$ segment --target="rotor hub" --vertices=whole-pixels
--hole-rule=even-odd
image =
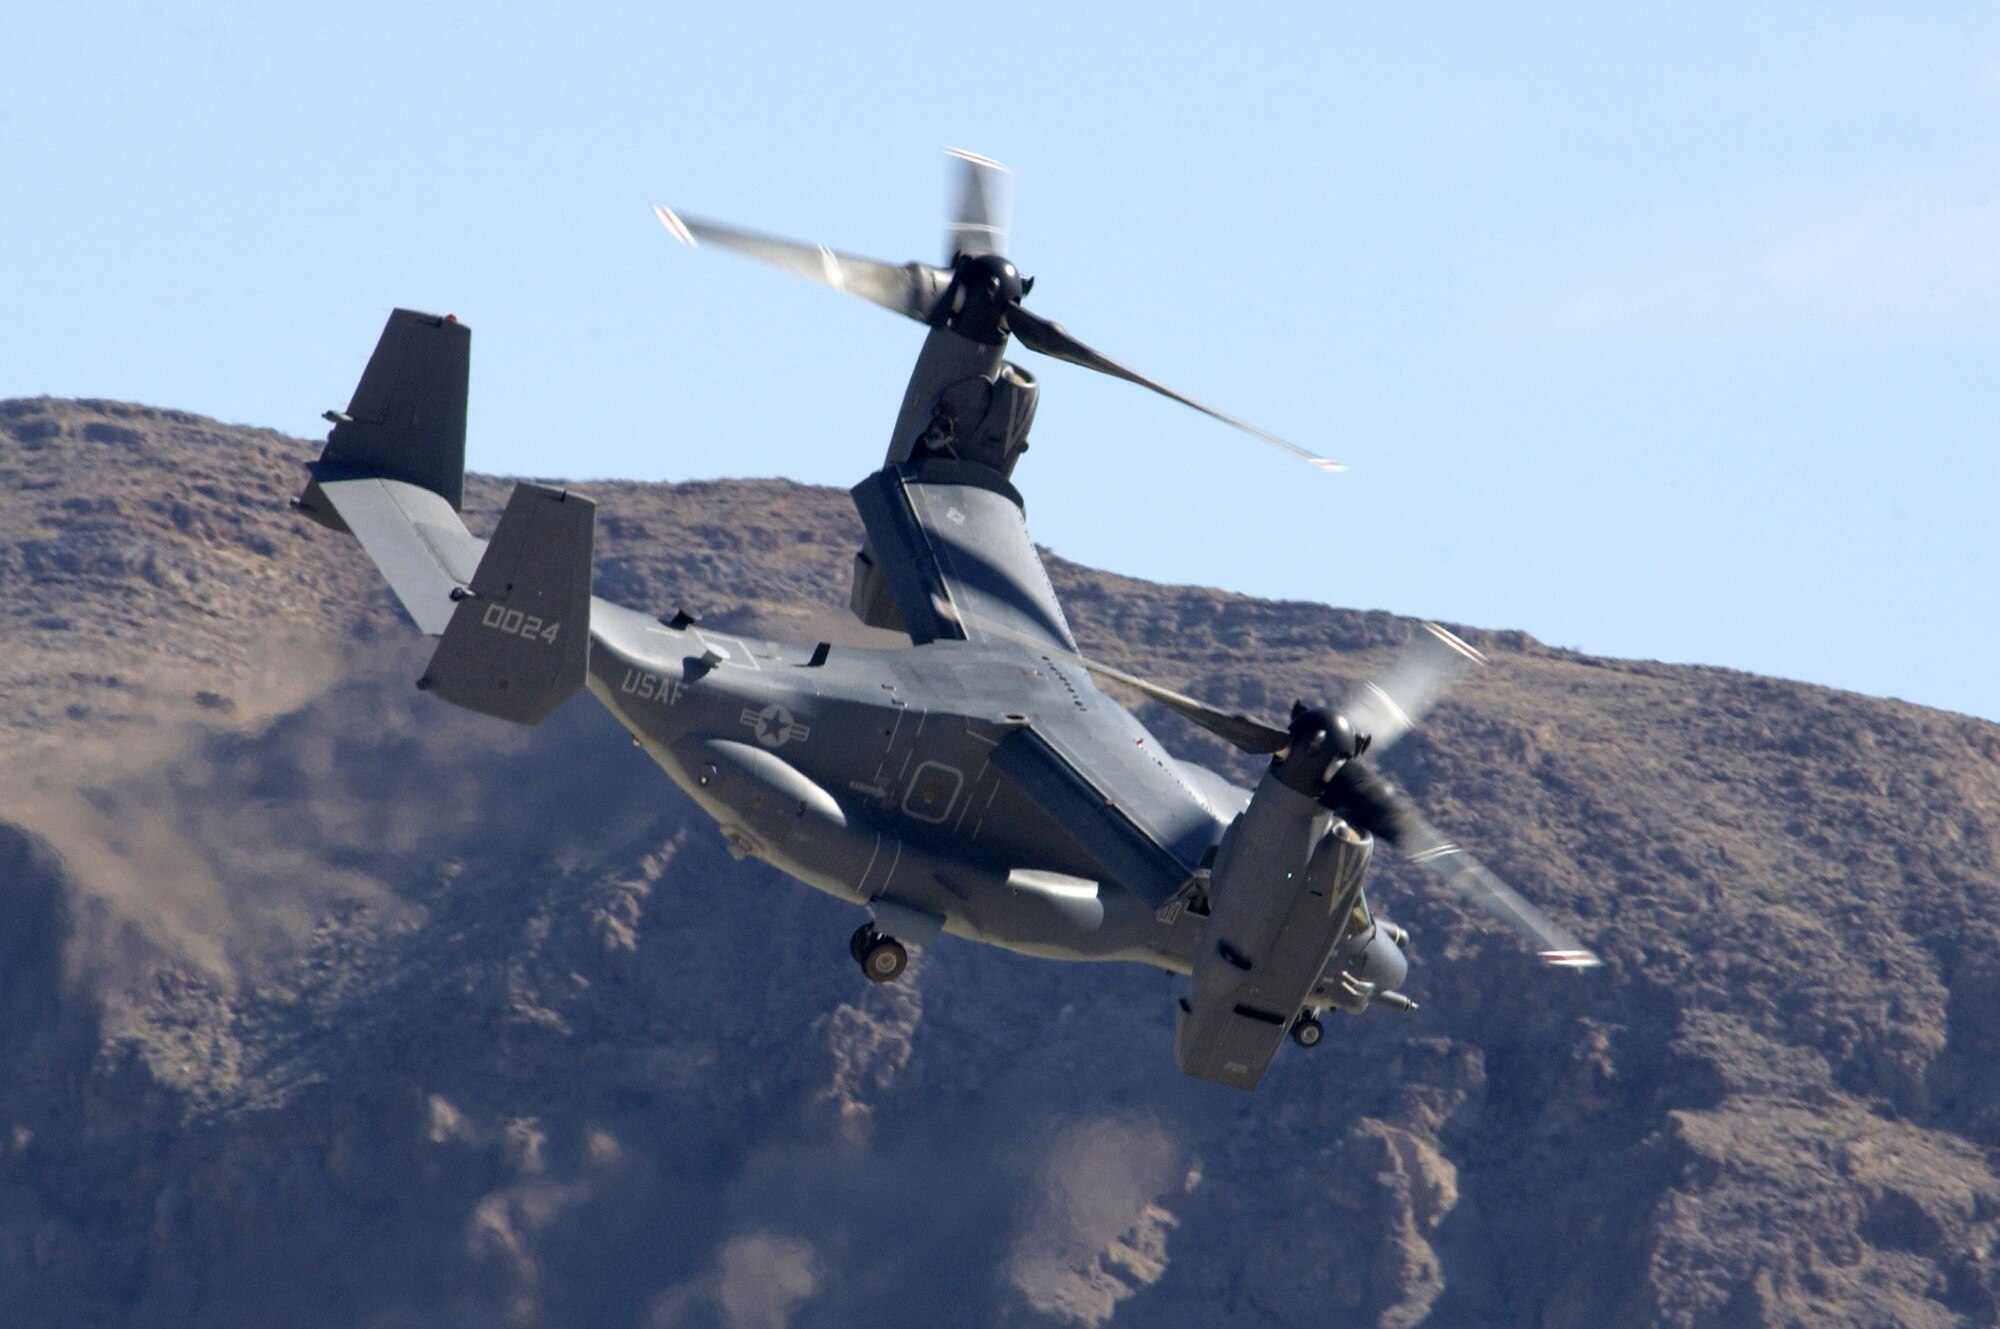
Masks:
[[[1339,766],[1358,756],[1369,746],[1368,736],[1359,734],[1345,715],[1324,707],[1309,707],[1301,702],[1295,704],[1288,729],[1290,741],[1284,753],[1274,764],[1280,779],[1301,793],[1316,796]]]
[[[987,344],[1002,344],[1007,338],[1006,314],[1021,298],[1027,286],[1013,262],[998,254],[961,255],[954,269],[952,281],[941,304],[942,324],[969,339]]]

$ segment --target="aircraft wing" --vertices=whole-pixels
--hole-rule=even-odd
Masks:
[[[1163,845],[1161,836],[1142,824],[1143,808],[1123,806],[1042,732],[1032,727],[1023,727],[1006,736],[993,750],[991,761],[1040,809],[1059,824],[1096,860],[1104,872],[1157,910],[1186,884],[1191,872]]]
[[[1052,645],[1071,655],[1078,650],[1040,558],[1028,534],[1020,494],[991,468],[934,457],[918,465],[892,464],[865,480],[851,491],[868,535],[867,558],[886,586],[903,627],[917,644],[940,639],[985,642],[1010,641]]]

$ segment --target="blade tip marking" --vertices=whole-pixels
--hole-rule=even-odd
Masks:
[[[947,148],[947,155],[975,165],[988,167],[998,170],[1007,170],[1002,164],[991,158],[968,150],[957,148]]]
[[[1582,949],[1543,950],[1537,954],[1544,963],[1554,967],[1585,969],[1603,966],[1603,961],[1592,952]]]
[[[687,227],[674,212],[663,205],[655,203],[652,207],[658,219],[667,230],[685,245],[696,247],[697,242]]]
[[[1479,651],[1436,623],[1426,621],[1423,625],[1426,630],[1444,644],[1476,664],[1484,666],[1488,663],[1487,658]]]
[[[1370,680],[1365,683],[1366,690],[1371,692],[1388,711],[1390,719],[1407,730],[1416,728],[1415,720],[1377,681]]]

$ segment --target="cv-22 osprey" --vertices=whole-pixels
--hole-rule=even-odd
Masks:
[[[454,319],[396,310],[295,506],[320,523],[358,537],[419,629],[440,639],[418,686],[451,704],[533,725],[585,686],[720,828],[729,846],[868,911],[849,948],[868,980],[896,981],[913,946],[945,933],[1046,958],[1139,962],[1190,976],[1179,1006],[1174,1053],[1187,1074],[1247,1090],[1257,1086],[1287,1034],[1304,1047],[1322,1041],[1324,1011],[1409,1010],[1403,930],[1370,909],[1363,882],[1377,840],[1522,934],[1547,963],[1587,968],[1598,959],[1435,828],[1366,759],[1403,735],[1475,650],[1437,627],[1421,633],[1395,667],[1338,711],[1299,703],[1282,727],[1230,712],[1083,658],[1028,532],[1013,474],[1037,409],[1037,380],[1005,357],[1009,343],[1127,379],[1199,409],[1330,470],[1334,465],[1190,400],[1103,356],[1022,305],[1031,285],[1005,256],[1004,175],[988,161],[961,154],[962,191],[944,266],[892,265],[655,210],[674,236],[756,257],[907,315],[929,327],[880,468],[852,489],[867,538],[854,560],[851,609],[866,624],[907,634],[908,647],[884,650],[773,642],[712,630],[681,612],[661,619],[591,595],[594,504],[576,492],[517,484],[489,541],[475,538],[459,518],[470,332]],[[1130,687],[1245,750],[1272,759],[1254,790],[1172,755],[1098,681]]]

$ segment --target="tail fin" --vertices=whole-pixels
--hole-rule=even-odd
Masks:
[[[565,491],[518,483],[489,543],[473,538],[461,520],[470,331],[453,318],[393,310],[346,412],[327,412],[334,426],[296,507],[317,522],[358,538],[421,631],[441,638],[420,686],[457,705],[522,724],[537,724],[585,683],[588,661],[594,503]]]
[[[585,683],[588,661],[594,503],[566,491],[524,482],[517,484],[466,592],[462,592],[420,686],[467,709],[524,724],[537,724]]]
[[[293,506],[319,524],[358,538],[421,631],[433,636],[443,632],[454,611],[454,597],[472,576],[482,551],[457,514],[462,502],[470,331],[456,320],[399,309],[392,312],[346,412],[326,412],[334,426],[320,458],[307,467],[313,478]]]
[[[454,319],[399,309],[393,311],[345,413],[328,412],[334,426],[320,462],[351,466],[382,478],[404,481],[443,497],[455,511],[462,506],[470,330]]]

